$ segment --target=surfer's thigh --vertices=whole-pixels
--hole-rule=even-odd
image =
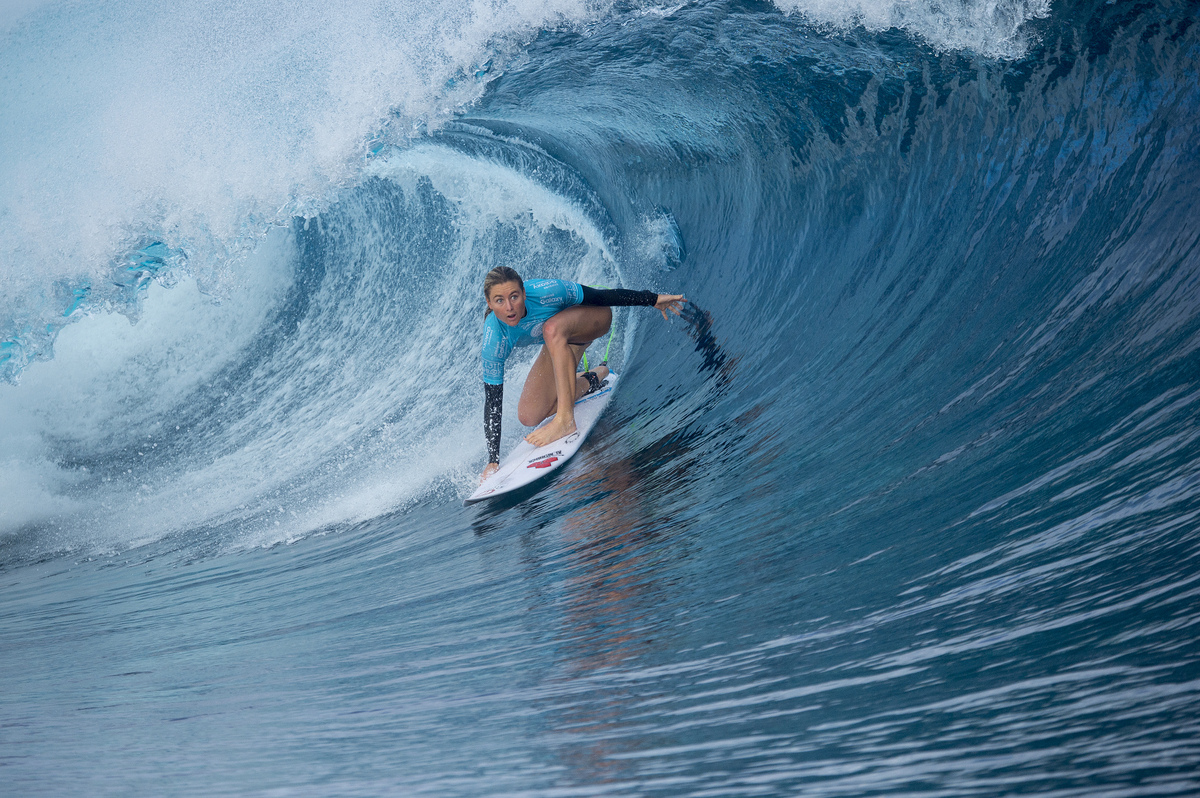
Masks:
[[[602,306],[587,306],[577,305],[564,309],[547,320],[543,328],[543,334],[549,342],[553,336],[563,336],[569,344],[586,346],[596,339],[607,333],[611,326],[612,313],[610,308]]]

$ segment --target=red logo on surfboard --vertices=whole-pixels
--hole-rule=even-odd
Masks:
[[[546,468],[551,466],[551,464],[557,461],[559,457],[552,456],[544,459],[533,462],[527,465],[526,468]]]

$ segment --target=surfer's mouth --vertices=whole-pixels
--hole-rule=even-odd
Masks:
[[[502,318],[505,323],[510,326],[516,326],[524,314],[524,308],[515,309],[510,313],[504,314]]]

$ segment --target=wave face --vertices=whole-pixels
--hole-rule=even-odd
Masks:
[[[21,794],[837,795],[1190,794],[1195,784],[1200,528],[1200,225],[1200,8],[1194,3],[723,3],[606,5],[288,6],[115,4],[100,10],[34,2],[2,19],[3,68],[0,348],[0,765]],[[483,272],[503,263],[525,274],[686,293],[693,308],[672,324],[637,309],[619,311],[611,356],[623,385],[580,455],[532,497],[464,509],[484,457],[478,356]],[[510,368],[504,447],[518,439],[517,390],[533,351]]]

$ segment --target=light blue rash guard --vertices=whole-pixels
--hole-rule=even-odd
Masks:
[[[524,280],[526,315],[513,327],[500,321],[493,312],[485,318],[482,348],[482,361],[483,379],[486,384],[502,385],[504,381],[504,368],[507,357],[517,347],[543,343],[542,329],[545,322],[563,309],[580,304],[583,300],[583,289],[580,284],[568,281],[553,279]]]

